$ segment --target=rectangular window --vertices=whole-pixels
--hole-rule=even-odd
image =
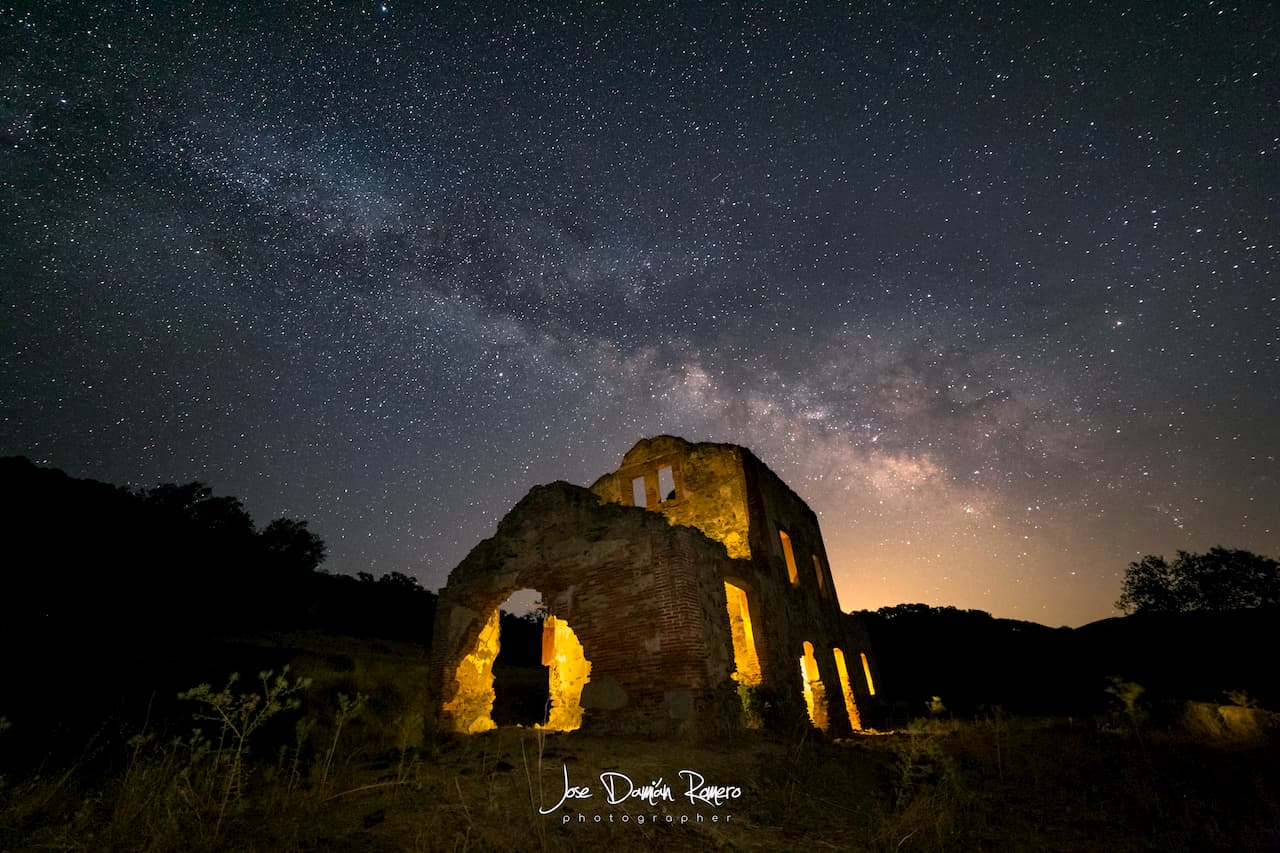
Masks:
[[[812,560],[819,591],[824,591],[824,576],[820,560],[816,554],[812,555]]]
[[[637,507],[643,508],[647,507],[647,501],[645,479],[642,475],[641,477],[637,477],[632,480],[633,505]]]
[[[736,671],[730,676],[741,685],[759,685],[762,679],[760,666],[749,608],[747,592],[743,589],[726,581],[725,590],[729,614]]]
[[[874,696],[876,691],[873,682],[866,653],[860,653],[861,661],[870,695]]]
[[[658,469],[659,501],[664,502],[676,499],[676,490],[672,466],[663,466]]]
[[[779,530],[779,535],[787,568],[789,578],[791,585],[798,585],[798,572],[793,551],[790,537],[785,531]]]
[[[833,656],[835,661],[851,729],[857,731],[862,729],[861,721],[854,694],[852,690],[845,659],[842,650],[838,648],[833,648]]]
[[[814,726],[824,731],[828,729],[828,721],[825,694],[821,681],[813,646],[809,641],[803,641],[804,656],[800,659],[801,667],[803,693],[810,719]]]

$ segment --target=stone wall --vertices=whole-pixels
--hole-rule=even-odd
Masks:
[[[846,709],[842,681],[833,651],[840,648],[847,660],[860,661],[860,654],[871,650],[847,631],[847,621],[841,611],[817,517],[794,491],[753,454],[743,450],[744,478],[751,498],[749,506],[751,538],[750,542],[762,589],[762,605],[772,673],[788,707],[787,697],[803,695],[802,660],[805,656],[804,642],[811,643],[818,676],[811,689],[825,698],[825,726],[832,734],[844,734],[873,716],[873,703],[863,680],[853,678],[855,665],[850,664],[849,686],[857,709],[852,716]],[[787,533],[796,566],[796,583],[791,583],[781,533]]]
[[[749,450],[733,445],[689,442],[675,436],[660,436],[639,441],[625,456],[618,471],[600,477],[591,488],[605,500],[631,506],[637,497],[631,485],[638,478],[644,478],[643,504],[675,524],[695,527],[723,544],[737,560],[723,578],[746,591],[761,669],[760,687],[767,693],[780,720],[814,719],[804,695],[802,668],[805,641],[812,644],[817,677],[811,680],[811,691],[828,698],[817,702],[821,727],[839,735],[859,726],[874,704],[861,673],[861,654],[871,655],[866,639],[848,634],[816,515],[795,492]],[[674,474],[674,497],[659,490],[659,472],[666,466]],[[795,564],[796,582],[792,584],[780,533],[787,533]],[[850,675],[842,680],[834,653],[839,648],[845,656]],[[856,709],[851,715],[844,700],[846,682]]]
[[[484,667],[496,652],[484,631],[497,607],[516,589],[536,588],[550,614],[572,629],[591,668],[581,694],[582,724],[595,730],[657,733],[731,731],[741,726],[743,705],[734,673],[734,625],[740,647],[747,635],[741,619],[744,599],[757,653],[742,687],[768,706],[769,723],[789,725],[808,721],[837,736],[867,723],[873,704],[862,661],[875,672],[865,632],[841,613],[816,514],[778,477],[744,447],[693,443],[669,435],[639,441],[625,456],[618,471],[602,476],[588,490],[562,483],[534,488],[502,521],[494,538],[481,542],[453,572],[439,599],[430,688],[438,709],[435,721],[449,732],[483,729],[493,695],[484,681]],[[725,582],[738,587],[731,621]],[[785,556],[784,532],[795,562],[794,581]],[[844,674],[837,663],[836,649],[843,653]],[[458,674],[480,672],[459,682]]]
[[[691,526],[724,545],[729,555],[736,558],[751,558],[749,541],[750,521],[747,511],[747,493],[743,470],[742,447],[718,444],[693,444],[671,435],[641,440],[627,453],[619,470],[598,479],[591,488],[607,502],[635,506],[632,484],[636,478],[645,478],[645,508],[661,512],[674,524]],[[659,472],[664,467],[671,467],[674,479],[674,499],[658,491]]]
[[[475,650],[494,611],[514,591],[525,588],[538,590],[549,613],[573,629],[592,668],[581,699],[584,726],[595,730],[656,733],[733,729],[739,724],[729,674],[733,662],[724,588],[717,580],[732,562],[722,547],[691,528],[672,527],[659,515],[638,509],[604,504],[590,491],[564,483],[534,488],[501,522],[496,536],[479,544],[455,570],[440,595],[429,686],[438,726],[447,731],[473,731],[485,728],[475,720],[488,714],[482,702],[458,703],[458,692],[483,696],[483,691],[458,680],[458,672]]]

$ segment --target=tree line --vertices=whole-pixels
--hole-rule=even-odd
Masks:
[[[331,632],[430,643],[436,597],[410,576],[394,571],[377,579],[363,572],[354,577],[324,573],[325,544],[303,521],[279,517],[259,529],[238,497],[218,496],[200,482],[130,489],[41,468],[23,457],[0,458],[0,524],[5,554],[4,590],[0,597],[0,632],[38,645],[90,641],[107,646],[197,636],[231,635],[240,632],[316,629]]]
[[[1126,570],[1120,598],[1116,602],[1117,609],[1129,614],[1144,612],[1222,611],[1280,606],[1280,564],[1274,559],[1238,549],[1228,549],[1218,546],[1202,554],[1178,550],[1175,561],[1169,562],[1163,556],[1149,555],[1130,563]]]

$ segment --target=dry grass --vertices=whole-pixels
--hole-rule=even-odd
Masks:
[[[1255,709],[1191,706],[1162,726],[1126,715],[1108,720],[1020,720],[999,716],[968,722],[919,721],[903,731],[831,743],[804,729],[781,736],[752,732],[720,744],[507,729],[420,745],[421,705],[411,690],[419,663],[389,654],[360,656],[331,667],[333,655],[300,656],[296,670],[311,679],[299,709],[283,709],[248,737],[233,779],[216,759],[217,732],[192,737],[189,726],[120,734],[114,746],[96,740],[74,766],[0,781],[0,851],[394,851],[871,850],[1280,850],[1280,765],[1277,761],[1274,716]],[[607,803],[600,779],[613,772],[641,787],[660,779],[671,788],[671,801]],[[740,789],[740,795],[716,806],[688,801],[682,770],[695,770],[709,783]],[[566,772],[572,785],[589,787],[592,797],[560,804]]]
[[[51,781],[6,791],[0,848],[7,850],[320,850],[357,851],[619,850],[888,850],[1275,849],[1280,803],[1274,747],[1215,746],[1177,733],[1151,732],[1141,741],[1128,734],[1102,731],[1093,723],[981,721],[837,743],[747,736],[733,744],[703,745],[507,729],[438,744],[433,749],[347,764],[322,784],[316,769],[294,790],[262,765],[251,775],[244,799],[217,824],[217,810],[187,793],[180,751],[159,751],[98,786]],[[600,787],[600,773],[623,773],[639,786],[660,778],[670,785],[676,802],[608,804]],[[741,787],[741,797],[717,808],[685,800],[679,770],[694,769],[711,782]],[[559,800],[566,768],[573,785],[588,785],[594,796],[542,814]]]

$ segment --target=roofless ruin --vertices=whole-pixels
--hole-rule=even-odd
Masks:
[[[493,664],[500,646],[499,607],[513,591],[531,587],[540,593],[546,613],[542,637],[542,664],[548,667],[550,701],[544,728],[654,734],[721,733],[757,726],[786,726],[806,721],[837,736],[862,727],[873,703],[875,664],[861,624],[841,613],[816,516],[803,501],[747,448],[660,436],[640,441],[624,457],[619,470],[601,477],[588,489],[561,482],[535,487],[501,520],[495,536],[480,543],[453,571],[440,593],[429,677],[430,720],[441,731],[473,733],[493,728]]]

